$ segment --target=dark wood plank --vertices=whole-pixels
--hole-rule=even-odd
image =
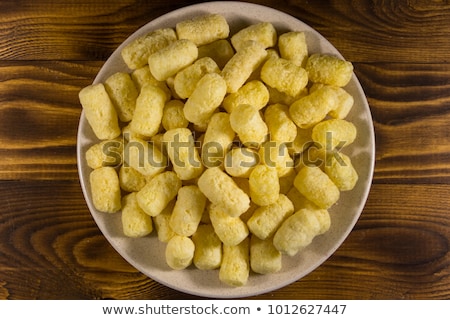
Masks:
[[[258,1],[253,2],[267,5],[288,13],[310,25],[321,33],[335,45],[349,61],[360,62],[388,61],[395,62],[448,62],[450,27],[450,5],[444,1],[405,0],[390,2],[386,5],[377,4],[372,1],[315,1],[298,0],[286,2]],[[96,1],[85,1],[81,4],[44,0],[29,2],[23,1],[3,1],[0,5],[2,27],[0,31],[0,60],[106,60],[117,46],[142,25],[161,15],[191,3],[182,1],[161,1],[143,2],[125,1],[105,3]]]
[[[78,93],[81,88],[91,83],[95,75],[101,66],[102,62],[69,62],[36,61],[32,62],[0,62],[0,121],[2,125],[0,129],[0,179],[76,179],[76,140],[77,130],[81,109],[78,98]]]
[[[136,270],[117,254],[100,232],[92,218],[84,202],[79,185],[75,182],[65,183],[55,183],[49,181],[28,183],[12,182],[3,182],[0,187],[4,199],[10,199],[0,211],[0,299],[92,299],[125,298],[137,298],[145,296],[164,297],[164,287],[149,279]]]
[[[376,140],[376,157],[375,182],[386,183],[386,182],[403,183],[413,182],[418,183],[448,183],[450,179],[450,137],[448,126],[450,119],[450,68],[448,64],[415,64],[393,63],[378,63],[374,64],[356,64],[355,71],[367,95],[374,121]]]
[[[448,61],[450,26],[450,4],[446,1],[406,0],[383,2],[375,1],[316,1],[298,0],[296,1],[289,1],[287,6],[281,5],[282,9],[313,27],[328,39],[349,60],[355,62],[395,62],[436,63]]]
[[[165,1],[142,2],[126,1],[103,2],[95,1],[71,2],[59,2],[44,0],[30,2],[25,0],[19,1],[2,1],[0,7],[2,28],[0,30],[0,60],[105,60],[111,55],[112,51],[132,33],[141,26],[159,16],[183,5]]]
[[[82,197],[79,185],[74,181],[61,182],[43,181],[9,182],[3,181],[0,185],[0,192],[4,201],[0,211],[0,298],[21,299],[92,299],[179,299],[196,298],[165,287],[146,277],[128,264],[109,244],[100,232],[90,215]],[[450,189],[445,185],[390,185],[378,184],[373,187],[366,206],[355,228],[344,243],[330,259],[308,276],[284,288],[253,298],[262,299],[450,299],[450,226],[447,209],[450,205]]]
[[[90,0],[71,2],[18,0],[0,2],[0,189],[0,299],[193,299],[197,298],[168,288],[148,278],[128,264],[110,245],[95,224],[83,199],[76,166],[76,134],[81,109],[77,96],[80,89],[91,83],[104,61],[130,34],[149,21],[174,9],[191,4],[185,1],[96,1]],[[450,224],[448,216],[450,201],[450,135],[448,129],[450,118],[450,68],[448,64],[450,48],[450,4],[446,1],[407,0],[393,1],[317,1],[295,0],[286,2],[252,1],[279,9],[300,19],[320,32],[351,61],[367,95],[374,119],[377,155],[374,182],[367,204],[355,228],[337,252],[319,268],[301,280],[273,292],[251,298],[256,299],[450,299]]]
[[[78,100],[78,93],[81,88],[91,83],[103,62],[68,62],[35,61],[31,62],[0,62],[0,120],[3,124],[0,130],[0,179],[77,179],[76,156],[76,137],[81,107]],[[355,71],[367,95],[374,121],[376,137],[376,162],[375,182],[386,182],[405,183],[413,181],[423,183],[446,183],[450,179],[450,137],[447,124],[450,120],[450,68],[448,64],[414,64],[380,63],[373,64],[357,63],[355,67]]]

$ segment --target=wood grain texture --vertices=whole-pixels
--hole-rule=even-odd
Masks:
[[[2,182],[0,192],[7,201],[0,211],[0,298],[21,299],[174,299],[198,298],[165,287],[148,278],[136,270],[120,257],[105,239],[96,226],[85,205],[77,182]],[[375,184],[372,190],[365,208],[354,230],[334,255],[319,268],[304,278],[284,288],[253,298],[258,299],[425,299],[450,299],[449,283],[450,277],[450,227],[447,209],[450,205],[450,189],[445,185],[415,185],[411,186]],[[440,201],[436,201],[435,194],[439,194]]]
[[[76,179],[76,141],[77,129],[81,111],[81,106],[78,99],[78,93],[81,88],[91,83],[94,75],[98,72],[102,62],[94,62],[35,61],[31,62],[0,62],[0,122],[4,125],[0,126],[0,179]]]
[[[134,31],[156,17],[195,2],[189,1],[92,1],[19,0],[0,1],[0,157],[0,299],[195,299],[199,298],[166,287],[148,278],[128,264],[109,244],[92,219],[81,192],[76,165],[76,136],[81,107],[78,101],[78,91],[92,82],[105,60]],[[448,214],[450,203],[450,66],[450,3],[444,0],[356,1],[311,1],[303,0],[283,1],[264,0],[252,2],[276,8],[298,18],[320,32],[354,65],[371,107],[376,137],[376,164],[372,189],[361,217],[346,241],[328,261],[303,279],[281,289],[250,299],[450,299],[450,218]]]
[[[448,53],[448,38],[450,34],[450,26],[448,22],[450,11],[450,4],[446,1],[408,0],[392,1],[312,1],[303,0],[299,1],[289,1],[287,6],[283,9],[310,25],[317,30],[342,52],[346,59],[357,62],[401,62],[426,63],[447,62],[449,58]]]
[[[48,0],[31,2],[22,0],[20,1],[5,1],[0,4],[0,11],[3,12],[0,22],[3,26],[0,30],[0,59],[5,60],[105,60],[119,44],[138,28],[153,19],[183,5],[165,1],[155,1],[149,2],[137,1],[112,1],[108,3],[104,1],[54,1]]]
[[[298,18],[316,29],[340,50],[347,59],[357,62],[387,61],[392,62],[448,62],[450,28],[448,21],[450,6],[446,1],[407,0],[395,1],[315,1],[297,0],[295,1],[251,1],[257,3],[274,7]],[[194,3],[186,1],[116,1],[108,3],[102,1],[62,2],[44,0],[29,2],[25,0],[19,1],[2,1],[0,8],[2,15],[0,19],[0,60],[105,60],[121,42],[142,25],[167,12]]]
[[[450,68],[448,64],[421,64],[387,63],[366,64],[362,63],[355,66],[355,71],[362,85],[367,96],[374,122],[376,145],[376,173],[374,178],[376,182],[415,183],[448,183],[450,179],[450,133],[449,129],[450,117]]]
[[[77,179],[76,156],[76,137],[81,108],[78,99],[78,93],[81,88],[91,83],[103,63],[102,61],[84,62],[77,61],[69,62],[35,61],[31,62],[0,62],[0,121],[12,125],[0,127],[0,179]],[[444,183],[450,180],[450,137],[448,126],[450,119],[450,69],[449,64],[355,63],[355,72],[361,82],[369,101],[374,121],[377,145],[376,152],[376,167],[375,182],[386,182],[405,183],[413,181],[424,183]]]

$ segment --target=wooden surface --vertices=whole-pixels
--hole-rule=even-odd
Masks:
[[[0,241],[0,299],[186,299],[195,297],[172,290],[148,278],[133,268],[110,246],[93,221],[83,198],[76,168],[76,134],[81,109],[77,95],[79,90],[92,82],[99,69],[115,48],[140,26],[163,14],[192,3],[185,1],[75,1],[0,1]],[[450,4],[444,0],[356,1],[269,1],[255,1],[295,16],[320,32],[355,66],[355,71],[365,91],[373,114],[376,137],[376,165],[373,184],[366,206],[352,233],[332,257],[308,276],[284,288],[253,298],[261,299],[450,299],[450,293],[450,32]]]

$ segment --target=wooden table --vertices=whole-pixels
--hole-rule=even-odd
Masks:
[[[116,47],[140,26],[169,11],[188,5],[189,1],[72,1],[0,1],[0,198],[0,299],[196,299],[159,284],[133,268],[110,246],[93,221],[82,194],[76,166],[76,135],[81,109],[77,94],[81,88],[90,84],[102,65]],[[352,63],[367,96],[373,116],[376,136],[376,165],[373,184],[366,206],[352,233],[332,257],[305,278],[279,290],[256,297],[256,299],[446,299],[450,298],[450,40],[450,4],[446,1],[404,0],[392,1],[251,1],[278,9],[294,16],[318,30]]]

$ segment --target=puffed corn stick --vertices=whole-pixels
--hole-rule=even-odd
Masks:
[[[238,51],[245,47],[245,43],[249,40],[259,42],[265,49],[271,47],[275,46],[277,39],[277,33],[274,27],[271,23],[267,22],[261,22],[249,26],[241,30],[234,34],[231,38],[231,42],[234,48]]]
[[[340,119],[330,119],[321,122],[314,126],[312,130],[311,136],[313,141],[317,144],[319,148],[323,148],[327,150],[332,150],[338,146],[343,147],[347,146],[354,142],[356,138],[357,134],[357,130],[354,124],[346,120]]]
[[[202,157],[204,165],[208,167],[221,165],[223,163],[225,155],[231,147],[233,141],[235,136],[235,133],[230,123],[230,114],[223,112],[218,112],[213,115],[210,120],[204,136],[202,147]]]
[[[128,73],[121,72],[117,72],[109,77],[105,81],[105,88],[113,103],[116,108],[116,111],[120,120],[124,122],[128,122],[131,121],[136,105],[136,100],[139,94],[137,89],[131,77]]]
[[[216,234],[222,242],[227,245],[237,245],[242,241],[248,236],[249,232],[247,225],[238,217],[233,217],[224,212],[222,208],[212,203],[209,208],[209,213],[211,222]]]
[[[173,166],[173,169],[181,180],[190,180],[198,177],[202,174],[204,167],[199,156],[198,150],[196,148],[192,133],[188,128],[177,128],[165,132],[163,136],[163,140],[169,157]]]
[[[136,199],[136,193],[131,193],[123,197],[122,202],[122,213],[121,218],[123,229],[124,235],[135,238],[146,236],[152,232],[153,228],[152,218],[143,211],[139,206]]]
[[[204,45],[218,40],[227,38],[230,32],[228,23],[224,17],[218,14],[208,14],[195,17],[194,18],[182,21],[176,24],[176,31],[179,39],[186,39],[190,40],[198,46]]]
[[[223,245],[223,254],[222,263],[220,267],[219,274],[219,279],[223,282],[229,285],[238,287],[246,284],[248,280],[250,268],[249,253],[249,239],[247,238],[235,246]]]
[[[335,91],[328,87],[325,86],[301,98],[290,105],[289,110],[291,118],[299,128],[306,129],[313,126],[323,120],[331,110],[335,109],[337,99]]]
[[[265,110],[264,114],[264,118],[267,125],[270,136],[270,140],[282,143],[293,142],[297,135],[297,128],[294,122],[291,120],[289,112],[289,107],[285,105],[281,104],[273,104],[268,106]]]
[[[273,239],[273,243],[276,249],[282,253],[291,256],[293,256],[310,244],[315,237],[327,231],[330,226],[330,218],[327,210],[301,209],[285,220],[275,234]]]
[[[121,208],[121,197],[119,181],[117,173],[114,168],[110,167],[102,167],[92,171],[90,174],[90,184],[93,204],[96,209],[102,212],[113,213],[119,211]]]
[[[168,241],[165,252],[166,260],[169,267],[175,270],[181,270],[187,268],[192,262],[194,256],[195,246],[193,242],[190,238],[185,236],[175,235]]]
[[[281,57],[291,61],[295,64],[301,67],[304,67],[308,58],[308,49],[306,41],[306,37],[304,32],[295,31],[291,31],[280,35],[278,41],[278,45]]]
[[[279,178],[287,176],[294,171],[294,161],[291,157],[287,146],[285,143],[274,141],[267,141],[260,146],[259,153],[259,158],[261,159],[261,163],[271,167],[275,168]]]
[[[87,164],[90,168],[95,169],[99,168],[103,166],[111,166],[113,167],[121,164],[122,162],[123,144],[122,140],[118,139],[104,140],[91,146],[86,152],[85,156]]]
[[[82,89],[79,93],[79,99],[85,113],[85,117],[97,138],[101,140],[109,139],[113,139],[119,136],[121,132],[119,126],[117,113],[113,104],[103,84],[99,82],[99,84],[90,85]]]
[[[127,192],[136,192],[140,190],[144,187],[146,183],[145,176],[133,168],[126,165],[121,165],[119,172],[119,180],[121,189]]]
[[[154,176],[162,172],[166,169],[167,165],[167,159],[165,155],[152,143],[138,138],[134,138],[129,141],[124,147],[124,159],[125,165],[129,166],[137,171],[141,174],[149,178]]]
[[[294,185],[307,199],[311,201],[319,207],[323,209],[327,209],[337,202],[340,196],[339,190],[329,177],[320,168],[305,166],[298,173],[294,181]]]
[[[152,217],[159,241],[166,243],[176,234],[170,227],[170,220],[175,203],[177,199],[172,199],[168,204],[161,212],[161,213],[153,217]]]
[[[157,87],[150,84],[143,87],[136,101],[136,107],[130,125],[131,130],[136,133],[146,137],[151,137],[157,133],[160,127],[164,108],[167,97],[165,92],[158,87]]]
[[[241,142],[246,146],[253,147],[257,147],[267,139],[268,132],[268,128],[266,124],[262,118],[258,108],[251,105],[245,104],[241,104],[232,111],[230,115],[230,123],[232,128],[238,135]]]
[[[192,185],[188,186],[185,186],[179,189],[176,202],[170,220],[170,228],[179,235],[188,236],[192,236],[196,231],[201,219],[206,203],[206,198],[196,185]]]
[[[135,70],[131,73],[131,77],[134,83],[139,92],[141,91],[144,86],[150,84],[160,88],[161,89],[165,92],[167,98],[166,102],[171,96],[171,92],[165,81],[157,81],[151,73],[148,65],[146,65],[142,67]]]
[[[328,113],[333,118],[339,119],[343,119],[347,117],[352,108],[354,103],[354,99],[352,95],[351,95],[343,88],[335,86],[329,86],[334,90],[336,94],[336,99],[337,99],[335,108]],[[326,85],[318,83],[314,83],[310,89],[310,93]]]
[[[161,213],[161,212],[169,203],[169,202],[175,198],[181,186],[181,181],[173,171],[167,171],[157,175],[148,182],[136,195],[139,206],[149,215],[153,217]]]
[[[230,93],[236,92],[245,82],[250,76],[266,58],[267,53],[263,45],[255,41],[246,41],[244,46],[238,51],[232,57],[223,68],[221,73],[227,84],[227,92]]]
[[[186,102],[184,108],[184,114],[187,120],[195,124],[200,125],[207,122],[215,111],[221,104],[226,94],[227,86],[225,81],[222,76],[216,73],[210,73],[203,76],[198,82],[196,87]]]
[[[269,86],[276,89],[281,92],[285,93],[290,96],[295,97],[299,95],[305,88],[308,83],[308,75],[305,69],[288,60],[281,58],[271,58],[265,62],[261,70],[261,79]]]
[[[234,148],[227,153],[225,157],[225,161],[224,166],[227,173],[233,177],[244,178],[248,178],[254,167],[260,162],[260,158],[258,153],[253,149],[244,147],[242,148]]]
[[[349,62],[336,57],[331,55],[323,54],[316,53],[311,55],[308,59],[305,67],[308,73],[309,79],[313,82],[315,82],[342,87],[348,84],[353,74],[353,65]]]
[[[273,244],[272,237],[265,240],[260,239],[256,236],[252,234],[250,241],[250,265],[252,271],[261,274],[268,274],[277,272],[281,270],[282,266],[282,257],[281,253],[277,250]]]
[[[228,40],[219,40],[206,45],[204,45],[199,47],[198,58],[207,57],[211,57],[217,64],[221,70],[231,58],[235,52]]]
[[[189,66],[177,73],[174,79],[174,89],[179,97],[183,99],[189,98],[195,89],[200,79],[204,76],[209,73],[220,73],[220,70],[216,62],[212,58],[208,57],[204,57],[199,59]]]
[[[198,226],[197,231],[193,234],[192,239],[195,245],[195,250],[193,260],[194,265],[201,270],[211,270],[220,267],[222,259],[222,243],[215,232],[211,224],[202,224]]]
[[[185,104],[179,100],[169,100],[165,105],[163,112],[162,120],[161,120],[163,128],[167,131],[172,129],[181,128],[185,128],[189,126],[189,121],[185,118],[183,109]]]
[[[179,71],[193,63],[198,58],[198,48],[193,42],[185,39],[181,39],[174,42],[149,56],[148,63],[152,75],[159,81],[164,81],[173,76]]]
[[[159,29],[137,38],[129,43],[121,52],[121,55],[124,61],[130,69],[136,69],[140,68],[144,66],[148,63],[148,57],[155,52],[167,46],[178,39],[174,29],[168,28],[162,28],[164,29]]]
[[[266,86],[259,80],[252,80],[245,84],[235,92],[228,95],[224,98],[223,102],[223,106],[228,113],[230,113],[238,106],[242,104],[247,104],[251,105],[255,107],[259,110],[265,107],[269,100],[269,92]]]
[[[269,205],[260,207],[255,210],[253,214],[247,222],[248,227],[252,234],[263,240],[273,236],[276,231],[286,218],[290,216],[294,211],[294,207],[292,203],[286,195],[280,194],[278,199],[273,203]]]
[[[217,167],[213,167],[205,170],[198,180],[198,185],[200,189],[212,203],[218,206],[229,215],[233,217],[237,217],[248,210],[250,204],[250,200],[247,194],[243,190],[239,188],[230,176]]]
[[[341,191],[348,191],[353,189],[356,184],[358,180],[358,175],[355,169],[352,164],[351,159],[346,155],[340,152],[336,152],[329,157],[329,161],[325,163],[324,167],[324,171],[330,178],[339,189]]]
[[[252,171],[249,177],[250,192],[250,196],[253,202],[261,206],[265,206],[273,203],[277,201],[279,194],[280,188],[278,175],[277,171],[275,167],[270,167],[263,164],[258,164]]]

